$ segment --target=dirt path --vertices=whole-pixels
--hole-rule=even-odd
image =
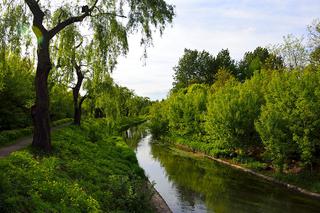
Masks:
[[[18,139],[16,143],[14,144],[12,144],[2,148],[0,148],[0,159],[5,157],[11,154],[12,152],[20,150],[26,147],[32,143],[32,136],[28,136]],[[69,123],[55,127],[51,128],[51,131],[54,131],[62,128],[71,124]]]

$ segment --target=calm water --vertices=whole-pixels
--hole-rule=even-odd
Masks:
[[[210,212],[225,213],[234,212],[239,213],[264,212],[273,213],[280,212],[289,213],[320,212],[320,200],[313,199],[290,191],[286,189],[262,180],[234,169],[217,163],[211,160],[201,157],[195,157],[183,152],[172,151],[169,147],[152,142],[151,134],[142,138],[136,148],[136,154],[140,165],[145,171],[150,181],[153,181],[157,190],[165,200],[173,212]]]

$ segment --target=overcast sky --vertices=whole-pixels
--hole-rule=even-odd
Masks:
[[[135,90],[136,94],[149,97],[153,100],[165,98],[172,85],[173,79],[173,67],[177,64],[179,59],[183,54],[185,48],[201,50],[205,50],[215,55],[223,48],[228,48],[233,58],[239,60],[246,51],[252,51],[258,46],[265,46],[272,44],[281,43],[283,36],[291,33],[298,36],[305,35],[307,32],[306,27],[311,23],[313,19],[320,18],[320,0],[205,0],[167,0],[167,2],[176,6],[176,15],[172,27],[168,27],[161,38],[157,35],[154,36],[154,46],[148,49],[148,56],[145,67],[141,57],[143,53],[143,49],[139,47],[139,37],[133,36],[129,39],[130,47],[129,53],[126,58],[121,58],[117,68],[112,75],[116,82],[131,89]]]

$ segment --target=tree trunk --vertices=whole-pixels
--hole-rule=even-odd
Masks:
[[[25,0],[26,5],[27,4],[33,15],[33,24],[32,29],[37,38],[38,44],[38,48],[37,52],[38,60],[35,82],[36,94],[36,100],[35,104],[31,109],[32,119],[33,117],[34,129],[33,141],[32,145],[46,151],[50,151],[51,149],[50,121],[49,114],[49,105],[48,82],[47,82],[49,73],[51,69],[51,64],[49,52],[49,44],[50,40],[58,33],[66,27],[74,23],[78,22],[82,22],[85,17],[90,16],[92,11],[95,7],[99,0],[95,0],[93,6],[88,9],[78,16],[74,16],[70,17],[63,21],[59,23],[49,31],[43,26],[43,21],[46,14],[40,9],[39,1],[33,0]]]
[[[49,73],[51,69],[51,63],[49,53],[49,41],[46,41],[45,37],[43,37],[43,41],[38,45],[38,50],[37,54],[38,58],[38,62],[36,72],[35,84],[36,92],[36,100],[35,104],[32,108],[32,116],[34,125],[34,129],[32,146],[42,149],[46,151],[51,151],[50,123],[49,110],[49,102],[48,85],[48,81],[47,83]]]
[[[81,122],[81,106],[83,101],[82,98],[79,102],[79,92],[81,88],[81,87],[84,77],[83,73],[81,71],[81,67],[77,65],[75,66],[77,77],[77,81],[76,85],[73,89],[73,93],[74,111],[74,125],[76,125],[80,126]]]

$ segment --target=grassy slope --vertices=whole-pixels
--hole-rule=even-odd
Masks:
[[[59,130],[53,133],[53,152],[49,155],[30,148],[12,154],[7,158],[0,160],[0,212],[44,212],[49,209],[52,212],[151,212],[149,201],[151,194],[149,190],[145,188],[145,178],[143,170],[139,167],[134,153],[124,142],[119,136],[112,137],[108,136],[104,133],[103,124],[91,123],[86,122],[80,130],[80,128],[72,126]]]

